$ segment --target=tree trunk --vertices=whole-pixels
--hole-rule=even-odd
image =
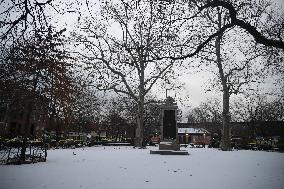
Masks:
[[[224,34],[220,34],[216,39],[215,43],[216,55],[216,62],[218,67],[219,73],[220,78],[223,90],[223,103],[222,122],[222,127],[223,125],[222,134],[221,145],[221,149],[225,151],[231,150],[230,131],[230,122],[229,103],[230,97],[229,88],[227,82],[227,77],[225,76],[222,64],[221,53],[221,42],[223,35]],[[221,10],[220,12],[218,8],[218,28],[220,29],[222,25],[221,14]]]
[[[144,73],[145,69],[145,66],[143,62],[140,62],[140,73],[139,78],[140,82],[139,87],[139,97],[138,104],[137,121],[137,126],[135,136],[135,147],[143,147],[144,129],[144,99],[145,87],[144,83],[145,77]]]
[[[6,105],[6,110],[4,114],[3,120],[2,121],[4,125],[3,124],[4,130],[5,131],[3,131],[6,136],[9,132],[7,130],[7,125],[9,121],[8,121],[10,118],[10,106],[11,106],[8,102]]]
[[[120,125],[116,125],[116,131],[115,140],[117,143],[119,138],[120,132]]]
[[[144,100],[143,98],[143,102],[138,102],[138,109],[137,122],[137,126],[135,134],[136,137],[135,142],[135,147],[143,147],[143,142],[144,134],[143,132],[144,128],[143,130],[144,123],[143,125],[144,121],[144,114],[143,116],[144,108]]]
[[[230,125],[230,121],[229,104],[229,99],[230,95],[229,94],[229,90],[227,89],[223,91],[223,105],[222,124],[223,128],[222,133],[222,137],[221,148],[223,151],[227,151],[231,150],[231,144]]]
[[[31,115],[33,111],[33,107],[37,105],[33,104],[36,102],[36,95],[35,97],[37,85],[38,84],[39,74],[40,73],[36,72],[37,73],[34,79],[33,80],[33,89],[29,96],[26,100],[27,100],[27,107],[25,108],[26,112],[25,115],[24,133],[24,139],[22,145],[20,157],[20,161],[23,162],[25,162],[25,154],[27,146],[27,142],[28,132],[30,131]]]
[[[27,144],[28,140],[27,142],[28,133],[30,125],[31,115],[33,107],[33,104],[31,100],[29,100],[27,104],[27,106],[25,112],[25,119],[24,130],[23,141],[21,146],[20,161],[24,163],[26,159],[25,155],[27,146]]]

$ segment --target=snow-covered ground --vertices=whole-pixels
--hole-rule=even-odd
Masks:
[[[130,147],[92,147],[83,149],[65,149],[49,150],[48,155],[47,162],[27,165],[0,165],[0,189],[7,189],[88,189],[180,189],[209,189],[284,189],[284,153],[255,151],[235,151],[225,152],[214,149],[187,149],[191,155],[186,156],[170,155],[153,155],[149,153],[151,148],[158,149],[155,147],[144,149],[134,149]]]

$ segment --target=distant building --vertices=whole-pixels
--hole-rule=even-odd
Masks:
[[[184,128],[178,128],[179,143],[182,144],[194,143],[195,144],[205,144],[207,145],[211,144],[211,133],[207,131],[208,130],[201,128],[197,128],[188,127]]]

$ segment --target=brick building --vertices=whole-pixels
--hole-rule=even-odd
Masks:
[[[206,129],[200,128],[193,128],[187,127],[189,128],[178,128],[178,132],[179,142],[181,144],[187,144],[191,143],[196,144],[204,144],[208,145],[211,144],[211,135]]]

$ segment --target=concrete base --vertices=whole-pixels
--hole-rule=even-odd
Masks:
[[[178,142],[174,141],[163,141],[159,143],[159,150],[150,150],[150,154],[154,154],[167,155],[189,155],[188,151],[184,150],[180,150],[180,144]]]
[[[167,155],[189,155],[188,151],[182,150],[177,151],[171,150],[150,150],[150,154],[154,154]]]
[[[164,142],[160,142],[159,146],[159,150],[174,151],[179,151],[180,149],[180,144],[179,144],[174,141],[162,141]]]

